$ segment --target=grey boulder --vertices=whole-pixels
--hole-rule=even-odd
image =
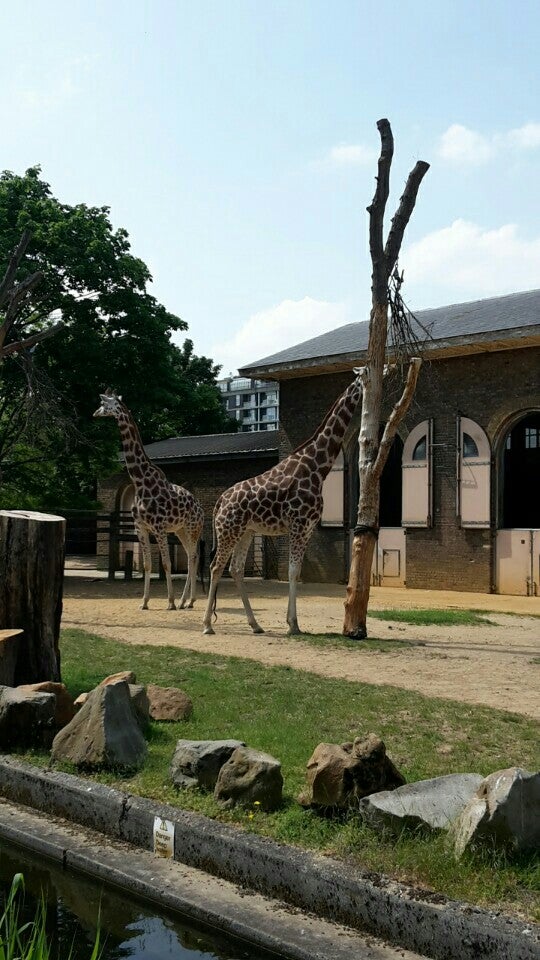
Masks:
[[[283,778],[281,772],[281,763],[270,755],[241,745],[234,752],[229,759],[220,769],[214,793],[216,801],[227,808],[238,804],[244,806],[260,806],[261,810],[270,811],[275,809],[281,804],[282,796]]]
[[[178,740],[173,758],[170,767],[170,778],[175,786],[179,788],[188,788],[199,787],[210,790],[214,789],[221,767],[226,763],[237,748],[245,745],[242,741],[232,740]]]
[[[56,696],[52,693],[40,692],[5,686],[0,686],[0,749],[10,749],[16,747],[49,746],[55,729]]]
[[[363,818],[373,825],[400,830],[403,826],[412,827],[424,826],[433,829],[448,829],[450,825],[461,812],[474,794],[482,780],[481,774],[454,774],[416,782],[401,786],[394,790],[377,792],[360,800],[360,811]]]
[[[512,848],[516,851],[540,850],[540,773],[531,773],[516,766],[493,773],[483,779],[476,792],[452,827],[456,854],[459,858],[470,843],[488,841],[491,846]]]
[[[109,685],[96,687],[70,723],[57,734],[52,744],[52,759],[69,761],[78,766],[87,768],[132,769],[140,766],[145,757],[147,748],[131,698],[128,683],[122,680]]]

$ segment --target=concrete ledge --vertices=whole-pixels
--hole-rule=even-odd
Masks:
[[[146,849],[152,849],[154,816],[160,816],[175,823],[175,860],[286,902],[438,960],[540,960],[540,927],[411,888],[379,875],[366,874],[341,862],[277,843],[195,814],[120,792],[74,776],[43,770],[10,758],[0,758],[0,794],[7,799],[71,820]]]

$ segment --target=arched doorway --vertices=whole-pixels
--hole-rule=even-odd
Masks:
[[[502,456],[502,481],[501,528],[510,528],[539,529],[540,523],[540,412],[529,414],[520,420],[507,432],[503,445]]]
[[[538,595],[540,585],[540,412],[529,412],[511,425],[501,439],[499,450],[499,481],[497,551],[497,592],[520,595]]]

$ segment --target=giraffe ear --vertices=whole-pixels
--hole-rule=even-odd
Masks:
[[[120,395],[118,395],[117,398],[120,401],[122,401],[122,396]]]

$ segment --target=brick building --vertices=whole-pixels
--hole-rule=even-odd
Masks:
[[[392,449],[382,480],[379,542],[374,561],[373,579],[382,585],[526,594],[540,592],[540,290],[418,312],[418,320],[429,333],[415,398]],[[205,540],[210,545],[212,509],[220,493],[238,480],[262,473],[311,435],[327,410],[350,381],[353,367],[362,364],[367,346],[368,323],[353,323],[241,368],[240,374],[280,384],[280,431],[177,438],[147,445],[147,454],[164,469],[171,481],[183,484],[202,500],[206,515]],[[347,579],[351,537],[358,499],[357,462],[358,413],[347,435],[342,453],[325,483],[323,516],[308,545],[302,573],[304,581],[337,582]],[[287,539],[258,540],[248,559],[247,572],[287,578]],[[124,470],[100,485],[97,495],[105,511],[130,510],[134,491]],[[401,381],[388,381],[386,414],[401,392]],[[175,559],[176,570],[183,570],[183,550],[179,546]]]
[[[381,531],[373,569],[375,583],[530,595],[540,590],[540,290],[506,296],[418,312],[418,321],[429,331],[416,396],[397,437],[381,482]],[[368,323],[353,323],[243,367],[239,373],[280,382],[280,458],[286,455],[312,433],[327,409],[350,381],[352,367],[362,364],[367,346]],[[304,580],[337,581],[346,579],[357,503],[357,418],[350,428],[343,451],[325,484],[323,517],[308,546],[303,569]],[[401,391],[400,383],[388,382],[388,409]],[[279,573],[286,578],[286,547],[280,544]]]

